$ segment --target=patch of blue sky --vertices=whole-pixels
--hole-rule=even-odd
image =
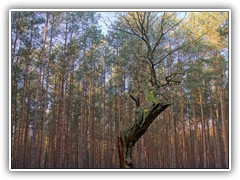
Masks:
[[[100,16],[99,24],[103,34],[106,35],[109,28],[112,22],[115,20],[116,16],[115,13],[117,12],[99,12]]]

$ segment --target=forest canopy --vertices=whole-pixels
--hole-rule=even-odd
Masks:
[[[229,37],[229,11],[178,12],[170,11],[123,12],[47,11],[11,11],[10,21],[11,51],[10,63],[11,67],[11,138],[11,169],[34,168],[159,168],[218,168],[225,169],[229,168]]]

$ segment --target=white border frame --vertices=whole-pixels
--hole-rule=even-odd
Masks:
[[[194,171],[192,172],[203,171],[207,172],[211,171],[213,172],[226,171],[231,171],[231,137],[232,133],[231,128],[231,93],[231,58],[231,43],[232,45],[231,38],[231,20],[232,22],[231,15],[231,10],[229,9],[96,9],[92,8],[94,9],[10,9],[9,12],[9,170],[12,171],[51,171],[55,172],[64,171],[89,171],[93,172],[102,171],[133,171],[131,172],[138,171],[158,171],[156,172],[162,171],[169,172],[169,171],[173,172],[182,171],[187,172]],[[229,68],[228,70],[229,72],[228,76],[229,80],[229,113],[228,111],[229,119],[229,133],[228,131],[229,139],[229,168],[227,169],[120,169],[122,168],[116,169],[61,169],[12,169],[11,166],[11,91],[11,65],[12,67],[11,60],[11,12],[13,12],[14,11],[29,11],[33,12],[37,11],[41,12],[46,11],[55,11],[64,12],[62,11],[69,12],[73,11],[86,12],[118,12],[141,11],[153,11],[151,12],[157,11],[162,12],[160,11],[175,12],[216,12],[223,11],[228,12],[229,18],[229,38],[228,36],[229,43],[228,48]]]

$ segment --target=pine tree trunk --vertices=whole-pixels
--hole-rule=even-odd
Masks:
[[[171,146],[173,147],[171,147],[172,165],[173,168],[176,168],[176,130],[175,121],[173,107],[171,107],[170,114],[170,118],[171,122],[170,120],[171,128]],[[171,94],[171,99],[172,101],[170,102],[173,102],[173,98]]]
[[[31,168],[35,168],[36,166],[36,154],[37,156],[36,150],[37,146],[36,144],[37,126],[38,117],[39,95],[39,90],[41,82],[42,74],[43,67],[45,59],[45,47],[47,34],[48,24],[48,12],[46,15],[46,22],[45,24],[43,38],[41,60],[40,70],[39,71],[37,84],[36,89],[35,107],[34,117],[33,126],[32,147],[31,145]]]
[[[224,147],[224,156],[225,168],[228,168],[228,132],[226,120],[225,106],[224,97],[224,92],[223,88],[220,87],[220,98],[221,112],[222,128],[223,139]]]
[[[183,168],[187,168],[188,167],[187,152],[186,136],[185,127],[184,109],[183,95],[182,86],[180,86],[180,107],[181,115],[182,131],[183,131],[182,138],[182,146],[183,154],[182,152],[183,164]]]
[[[192,108],[194,123],[194,151],[195,157],[194,155],[195,160],[195,164],[194,166],[195,168],[199,168],[199,156],[198,141],[198,121],[196,115],[195,109],[196,109],[195,105],[195,101],[193,99],[192,101]],[[192,93],[192,97],[194,97],[194,93]]]
[[[217,154],[218,160],[217,158],[219,167],[220,168],[224,167],[222,165],[221,157],[222,157],[221,153],[220,140],[221,142],[220,137],[221,139],[220,128],[219,115],[219,111],[217,107],[216,109],[216,121],[217,119],[216,124],[216,131],[215,129],[216,137],[216,142],[217,150]]]
[[[203,100],[202,95],[202,91],[200,88],[199,93],[200,102],[201,118],[202,131],[203,147],[203,160],[204,164],[203,167],[206,168],[207,168],[207,159],[206,144],[206,136],[205,132],[206,134],[205,125],[204,115],[203,108]]]

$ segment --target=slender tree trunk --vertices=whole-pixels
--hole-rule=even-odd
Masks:
[[[28,135],[29,133],[30,116],[30,106],[31,92],[29,92],[28,95],[27,100],[28,98],[27,107],[27,112],[26,121],[24,127],[25,125],[24,131],[24,135],[25,133],[23,140],[24,138],[23,145],[23,163],[21,167],[25,168],[29,168],[30,164],[30,161],[28,161],[28,157],[29,155],[28,151],[28,147],[30,143],[30,139]],[[30,81],[28,81],[28,87],[30,87]]]
[[[48,99],[48,94],[49,78],[49,68],[50,60],[49,58],[47,65],[46,70],[47,68],[46,77],[47,75],[46,80],[46,89],[45,87],[46,91],[44,100],[45,99],[43,110],[42,129],[42,135],[41,150],[40,167],[43,168],[44,168],[45,158],[46,147],[44,143],[45,139],[45,126],[47,113]],[[49,14],[47,13],[46,25],[45,28],[46,33],[45,31],[45,38],[43,39],[46,39],[47,30],[48,26],[48,22]],[[52,31],[51,29],[51,34],[50,47],[49,54],[51,54],[52,38]],[[44,77],[44,74],[43,75]],[[44,82],[43,83],[44,85]]]
[[[198,141],[198,121],[196,116],[195,107],[195,103],[192,99],[192,108],[194,123],[194,151],[195,157],[194,155],[195,161],[195,168],[199,168],[199,156]],[[192,92],[192,97],[194,97],[194,95]]]
[[[60,96],[59,113],[59,120],[58,127],[59,125],[58,134],[58,148],[60,149],[56,150],[60,152],[59,153],[57,159],[57,166],[58,168],[62,168],[64,164],[64,148],[65,142],[64,144],[65,138],[65,104],[65,75],[64,71],[62,71],[61,78],[61,92]]]
[[[220,168],[218,159],[219,157],[217,153],[217,142],[216,142],[217,140],[216,135],[217,137],[216,132],[216,128],[214,114],[213,110],[213,106],[212,97],[210,97],[210,110],[211,118],[212,134],[213,132],[212,137],[213,148],[214,160],[214,164],[215,168],[219,168],[219,166]]]
[[[106,79],[105,72],[106,74],[105,69],[105,60],[102,61],[103,65],[103,89],[104,87],[103,94],[103,133],[102,131],[103,139],[102,137],[103,141],[103,145],[102,152],[103,150],[102,165],[104,167],[106,167],[107,163],[106,165],[106,147],[105,149],[106,145],[105,147],[106,135],[106,129],[105,131],[106,127]]]
[[[14,41],[13,39],[11,45],[12,46],[11,53],[11,58],[12,72],[11,76],[12,84],[12,91],[11,96],[12,100],[11,117],[11,140],[12,144],[11,145],[12,149],[11,153],[11,163],[13,167],[16,166],[16,157],[17,159],[16,150],[18,149],[16,145],[17,143],[16,141],[17,137],[15,132],[17,125],[17,98],[19,93],[17,88],[18,86],[18,71],[17,73],[18,59],[20,58],[16,58],[17,60],[15,61],[17,41],[19,37],[18,33],[16,32]],[[20,16],[20,12],[18,15]],[[21,47],[21,42],[20,45]],[[20,18],[19,16],[18,18]],[[12,30],[13,32],[13,29]],[[25,81],[24,82],[25,84]]]
[[[32,45],[33,33],[34,20],[32,18],[31,25],[30,42],[29,41],[28,53],[26,59],[24,77],[24,81],[22,93],[21,106],[21,116],[19,125],[18,127],[16,122],[15,125],[15,130],[16,130],[15,134],[17,135],[15,141],[14,141],[17,145],[16,149],[18,152],[18,154],[16,156],[16,167],[22,168],[22,161],[23,155],[22,148],[22,143],[24,140],[20,138],[23,138],[22,134],[24,134],[24,130],[23,132],[24,127],[24,123],[26,119],[27,115],[26,110],[26,105],[25,100],[26,102],[26,97],[28,86],[27,86],[29,79],[29,63],[32,49]]]
[[[224,147],[224,157],[225,167],[228,168],[228,160],[229,162],[228,153],[228,133],[226,120],[225,107],[224,96],[224,92],[223,88],[220,87],[220,98],[221,112],[222,128],[223,139]]]
[[[182,87],[180,85],[180,103],[181,115],[182,131],[182,148],[183,152],[182,156],[183,160],[183,168],[187,168],[188,167],[187,152],[186,136],[185,128],[185,124],[184,111],[183,106],[184,108],[183,95]]]
[[[56,104],[55,106],[56,101],[55,98],[56,100],[55,94],[52,99],[53,99],[53,103],[52,107],[53,111],[52,113],[53,113],[50,123],[49,127],[50,131],[48,140],[49,144],[48,151],[49,156],[48,157],[48,161],[47,165],[49,168],[53,168],[54,167],[55,147],[55,129],[56,119],[55,115],[56,109],[55,111]],[[50,35],[50,41],[49,54],[50,56],[48,60],[47,78],[47,87],[49,86],[49,82],[50,70],[51,66],[55,64],[52,63],[53,59],[51,57],[52,53],[52,49],[53,31],[55,26],[54,25],[55,19],[55,15],[56,14],[52,13],[52,19]],[[55,83],[53,92],[56,94],[56,74],[53,78]],[[48,106],[47,99],[46,99],[45,103],[46,107]],[[57,69],[54,69],[54,73],[55,71]],[[46,98],[47,98],[47,94],[46,93]],[[46,92],[48,93],[48,89]]]
[[[36,141],[37,127],[38,117],[39,99],[39,90],[42,76],[42,72],[43,66],[45,59],[45,47],[47,34],[48,24],[48,12],[46,15],[46,21],[44,29],[43,39],[42,48],[41,62],[40,69],[39,71],[37,84],[36,89],[35,107],[34,117],[33,126],[32,147],[31,145],[31,168],[35,168],[36,166],[36,147],[37,149]]]
[[[172,164],[172,168],[176,168],[176,129],[175,122],[173,105],[172,104],[170,111],[170,116],[171,132],[171,148]],[[171,102],[173,102],[173,96],[171,92]]]
[[[20,122],[15,121],[14,125],[15,133],[14,141],[15,143],[13,147],[14,147],[14,153],[15,161],[15,167],[17,167],[21,168],[23,163],[23,144],[20,142],[23,142],[24,130],[24,124],[26,117],[26,95],[28,90],[29,72],[30,58],[32,49],[33,29],[34,24],[34,20],[32,18],[31,23],[30,37],[27,54],[25,58],[25,61],[24,78],[22,93],[21,104],[21,111]],[[12,54],[12,64],[15,57],[15,44],[14,46],[14,54]],[[16,80],[14,83],[16,88]],[[14,115],[16,115],[15,109],[14,111]],[[14,89],[12,90],[17,90],[15,89]]]
[[[203,104],[202,91],[200,88],[199,90],[200,105],[201,115],[201,119],[202,131],[203,147],[203,160],[204,164],[203,167],[206,168],[207,168],[207,158],[206,143],[206,136],[205,132],[206,134],[205,126],[204,113],[203,108]]]
[[[220,119],[219,112],[218,108],[216,108],[216,139],[217,153],[219,168],[222,168],[223,167],[221,159],[222,155],[220,149],[221,149],[220,146],[220,136],[221,138],[220,132],[220,130],[221,132],[219,123]]]

